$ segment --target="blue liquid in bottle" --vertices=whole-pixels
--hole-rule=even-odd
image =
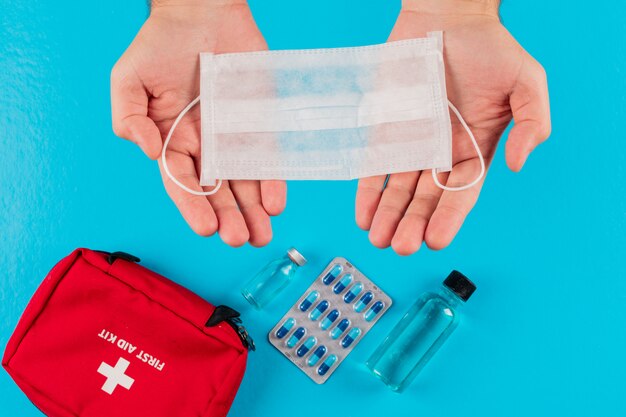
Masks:
[[[295,248],[291,248],[284,256],[269,263],[250,280],[241,291],[243,296],[255,307],[259,309],[266,305],[281,291],[288,285],[299,267],[305,264],[306,260]]]
[[[407,387],[441,346],[458,325],[459,317],[456,310],[469,298],[476,288],[470,280],[457,271],[453,271],[443,283],[443,288],[439,294],[427,293],[422,295],[400,321],[368,360],[365,365],[387,385],[396,392],[401,392]]]

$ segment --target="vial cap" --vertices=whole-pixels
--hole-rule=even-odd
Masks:
[[[287,254],[291,260],[299,266],[301,266],[305,265],[307,261],[305,257],[294,248],[292,246],[287,252]]]
[[[460,298],[464,301],[468,300],[476,289],[475,284],[471,281],[463,274],[455,270],[453,270],[444,281],[443,285],[456,294]]]

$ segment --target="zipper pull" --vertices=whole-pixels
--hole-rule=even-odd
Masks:
[[[216,307],[213,313],[206,323],[206,327],[212,327],[224,322],[225,322],[236,331],[244,347],[250,350],[255,351],[255,346],[253,340],[242,323],[239,312],[227,306],[221,305]]]
[[[256,349],[254,342],[252,338],[249,334],[246,329],[243,325],[241,319],[237,317],[238,318],[233,318],[225,320],[237,333],[243,344],[249,351],[255,351]]]
[[[125,252],[117,251],[118,252],[108,253],[107,256],[107,261],[111,266],[116,259],[121,259],[125,260],[129,262],[137,263],[141,261],[140,260],[139,258],[133,255],[129,254]]]

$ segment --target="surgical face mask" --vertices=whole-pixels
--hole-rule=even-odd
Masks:
[[[207,53],[200,54],[200,96],[187,106],[176,119],[165,142],[162,157],[165,171],[175,183],[194,194],[208,195],[216,192],[222,180],[260,180],[267,179],[290,180],[344,180],[378,175],[431,169],[437,186],[450,190],[466,189],[476,184],[484,174],[484,162],[473,135],[454,106],[448,102],[446,92],[442,32],[435,32],[426,37],[364,47],[236,53],[218,55]],[[170,174],[165,155],[172,133],[180,120],[199,100],[201,105],[201,125],[202,144],[200,185],[217,187],[208,192],[198,192],[183,185]],[[451,188],[440,185],[436,172],[450,171],[452,166],[452,136],[448,105],[456,115],[472,140],[481,164],[480,176],[463,187]]]

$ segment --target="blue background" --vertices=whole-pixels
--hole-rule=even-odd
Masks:
[[[626,223],[625,181],[626,149],[623,124],[626,113],[626,9],[622,2],[609,0],[584,6],[535,0],[505,2],[501,10],[507,28],[545,67],[549,76],[554,130],[551,139],[532,154],[521,175],[507,171],[501,145],[479,201],[452,246],[438,253],[425,248],[407,259],[372,247],[352,217],[356,182],[290,182],[287,211],[273,221],[276,237],[265,249],[227,247],[218,239],[195,236],[164,192],[155,162],[150,161],[132,144],[114,137],[110,126],[109,71],[148,15],[143,1],[38,2],[0,0],[0,345],[5,345],[30,296],[53,264],[78,246],[127,251],[143,258],[143,263],[215,302],[238,307],[258,344],[230,416],[383,415],[392,411],[397,415],[544,416],[625,415],[626,331],[624,308],[626,301],[624,266]],[[390,294],[396,303],[324,386],[315,385],[265,341],[265,334],[333,256],[346,256]],[[452,268],[462,270],[478,284],[478,290],[465,309],[463,324],[404,395],[394,394],[364,370],[364,361],[421,292],[435,288]],[[254,0],[253,13],[271,48],[327,47],[385,42],[400,8],[399,1],[356,2],[333,0],[298,2]],[[311,260],[294,283],[266,311],[254,312],[238,294],[239,286],[267,261],[280,255],[293,244]],[[0,372],[0,415],[40,416],[5,372]]]

